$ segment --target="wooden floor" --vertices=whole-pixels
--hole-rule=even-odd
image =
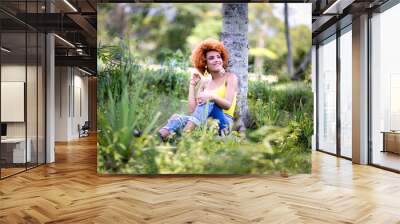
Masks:
[[[27,169],[32,169],[36,167],[38,165],[36,164],[27,164],[27,168],[25,168],[25,164],[19,164],[18,167],[2,167],[1,170],[1,178],[5,178],[9,176],[14,175],[18,173],[23,172]]]
[[[345,160],[321,153],[313,153],[313,170],[311,175],[298,175],[287,178],[278,176],[235,176],[213,177],[202,176],[186,177],[161,176],[153,177],[123,176],[97,176],[96,171],[96,140],[92,137],[68,144],[58,144],[56,148],[56,163],[39,167],[21,174],[0,181],[0,223],[178,223],[355,223],[400,223],[400,175],[368,166],[352,165],[350,161]]]
[[[5,167],[1,168],[1,176],[2,178],[5,177],[21,172],[26,170],[24,166],[24,168],[7,168],[9,167],[5,168],[3,168]]]

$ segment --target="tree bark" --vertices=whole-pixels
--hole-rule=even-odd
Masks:
[[[290,33],[289,28],[290,30],[289,23],[288,3],[284,3],[284,19],[285,29],[285,33],[287,48],[287,58],[288,74],[291,79],[293,76],[293,66],[292,49]]]
[[[223,3],[222,14],[223,12],[221,40],[228,49],[230,58],[229,61],[228,70],[236,74],[238,79],[237,111],[241,121],[245,126],[249,126],[249,120],[247,100],[248,84],[248,35],[247,37],[248,29],[248,3]]]

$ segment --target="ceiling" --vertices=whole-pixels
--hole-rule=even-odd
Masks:
[[[352,23],[352,18],[366,12],[372,11],[388,1],[389,0],[308,0],[307,2],[312,4],[312,28],[313,44],[317,43],[321,40],[333,34],[338,28],[340,29]]]

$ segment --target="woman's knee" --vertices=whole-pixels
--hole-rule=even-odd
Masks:
[[[165,127],[166,128],[171,132],[171,131],[175,132],[184,127],[187,122],[188,118],[188,116],[177,114],[173,114],[168,120],[168,121]]]

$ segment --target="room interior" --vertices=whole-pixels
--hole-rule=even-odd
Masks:
[[[0,148],[0,180],[44,164],[54,162],[54,142],[78,139],[80,130],[85,123],[91,123],[90,131],[96,130],[96,113],[95,104],[89,104],[88,100],[94,101],[96,94],[96,78],[95,43],[93,28],[96,22],[95,15],[96,8],[92,1],[81,2],[73,6],[61,1],[15,1],[8,0],[0,2],[0,38],[1,52],[0,61],[1,71],[0,75],[1,87],[1,122],[2,138]],[[47,32],[55,32],[53,37],[48,38]],[[51,114],[55,114],[53,119]]]
[[[395,27],[400,19],[400,4],[394,0],[322,0],[296,1],[311,3],[313,11],[313,86],[315,102],[312,174],[286,177],[280,176],[103,176],[96,173],[96,40],[96,3],[109,3],[113,0],[61,1],[21,1],[2,0],[0,4],[1,128],[0,161],[0,220],[10,223],[25,222],[77,222],[94,221],[105,223],[122,222],[151,223],[207,223],[211,220],[215,223],[303,223],[399,223],[399,190],[400,156],[399,152],[400,104],[396,97],[400,91],[399,66],[396,55],[400,51],[398,41],[400,37]],[[79,126],[85,122],[89,120],[91,133],[88,138],[79,138]],[[365,35],[365,45],[360,44],[361,32]],[[32,12],[29,23],[25,12]],[[363,77],[352,78],[355,73]],[[50,8],[54,15],[48,15]],[[48,33],[56,33],[58,37]]]

